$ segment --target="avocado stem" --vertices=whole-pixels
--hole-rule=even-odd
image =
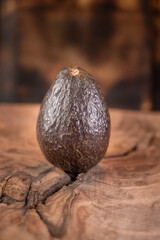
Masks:
[[[79,70],[75,68],[71,68],[70,70],[70,74],[73,76],[77,76],[79,74]]]

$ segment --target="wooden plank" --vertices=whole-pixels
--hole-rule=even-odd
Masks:
[[[150,89],[151,61],[151,50],[149,44],[148,24],[146,6],[148,1],[131,0],[89,1],[80,0],[71,2],[72,1],[40,0],[35,1],[31,0],[25,1],[7,0],[2,3],[2,14],[6,16],[1,16],[2,26],[2,71],[0,95],[1,102],[41,102],[45,93],[55,78],[58,72],[64,67],[77,65],[85,69],[92,74],[99,83],[105,95],[107,95],[107,101],[114,107],[122,108],[150,110],[152,105]]]
[[[136,240],[155,240],[160,239],[160,190],[159,186],[160,182],[160,113],[142,113],[134,111],[111,110],[112,129],[110,145],[106,155],[99,164],[86,173],[79,174],[76,180],[71,180],[69,176],[59,169],[53,166],[45,160],[38,146],[35,135],[36,118],[38,113],[39,105],[1,105],[0,108],[0,223],[0,235],[2,240],[17,239],[22,239],[26,240],[31,239],[60,239],[70,240],[83,239]]]
[[[154,0],[151,2],[152,10],[152,86],[153,104],[153,108],[154,110],[158,110],[160,107],[160,67],[160,0]]]
[[[0,64],[0,101],[5,102],[12,102],[17,101],[16,87],[17,83],[18,59],[18,45],[19,39],[17,27],[18,27],[18,18],[17,16],[18,12],[17,5],[17,1],[15,0],[7,0],[5,1],[1,1],[0,21],[1,27],[1,32],[0,39],[1,37],[0,46],[1,57]]]

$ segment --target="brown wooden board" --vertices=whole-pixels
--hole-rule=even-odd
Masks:
[[[7,240],[13,239],[20,240],[44,240],[54,239],[77,240],[81,239],[92,240],[160,240],[160,113],[144,113],[133,111],[111,110],[111,118],[112,128],[109,148],[106,155],[99,164],[86,173],[79,174],[77,179],[73,180],[64,172],[48,163],[43,157],[36,140],[35,128],[39,105],[1,105],[0,108],[0,240]]]
[[[149,1],[130,0],[96,0],[92,1],[78,0],[65,0],[61,1],[53,0],[29,0],[25,1],[6,0],[2,2],[1,26],[2,24],[1,45],[2,58],[1,65],[1,76],[0,100],[3,102],[41,102],[48,88],[52,84],[60,70],[65,67],[79,66],[92,74],[99,84],[110,106],[120,108],[149,110],[152,108],[151,93],[151,58],[152,52],[150,40],[153,34],[150,30],[151,26],[149,13],[151,9]],[[158,91],[155,85],[152,90]],[[157,39],[157,35],[153,38]],[[157,47],[155,50],[158,53]]]

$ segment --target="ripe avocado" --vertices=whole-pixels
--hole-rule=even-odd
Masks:
[[[65,68],[58,74],[55,81],[48,91],[42,103],[39,114],[37,124],[37,138],[41,149],[47,160],[56,166],[71,174],[77,174],[81,172],[85,172],[92,167],[97,164],[104,155],[108,146],[110,135],[110,117],[108,108],[99,88],[91,75],[79,67],[72,68]]]

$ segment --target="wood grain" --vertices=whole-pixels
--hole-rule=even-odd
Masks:
[[[65,173],[59,169],[53,166],[44,159],[36,141],[35,132],[35,128],[39,105],[1,105],[0,108],[0,239],[5,240],[15,239],[34,240],[63,239],[68,240],[72,239],[101,240],[105,239],[110,240],[156,240],[160,239],[160,127],[160,113],[143,113],[131,111],[111,110],[112,130],[110,145],[107,154],[98,165],[86,173],[78,175],[77,179],[73,180]]]

